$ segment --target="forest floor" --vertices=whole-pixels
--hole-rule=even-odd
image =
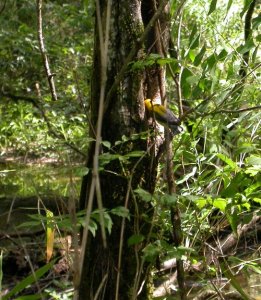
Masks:
[[[75,253],[80,250],[71,245],[73,237],[79,240],[78,232],[73,232],[66,226],[57,226],[54,235],[54,241],[51,260],[54,264],[50,269],[46,267],[49,261],[46,257],[47,245],[46,238],[46,222],[45,211],[50,211],[55,215],[68,222],[68,199],[78,200],[81,180],[80,176],[75,176],[75,171],[79,166],[83,166],[83,161],[69,166],[61,165],[61,162],[54,158],[12,157],[11,155],[1,159],[0,164],[0,172],[2,179],[0,186],[1,190],[0,201],[0,249],[3,260],[2,265],[2,296],[15,289],[19,291],[16,295],[45,295],[43,299],[72,299],[73,291],[73,260]],[[230,287],[237,285],[254,299],[261,299],[261,279],[260,274],[252,272],[245,268],[248,260],[248,267],[252,265],[253,270],[257,270],[256,265],[260,264],[261,219],[258,215],[255,220],[248,223],[248,227],[242,227],[239,233],[241,239],[237,240],[229,228],[219,241],[221,249],[211,246],[213,251],[206,254],[205,260],[215,264],[219,269],[221,265],[221,259],[229,260],[231,255],[238,257],[235,275],[227,274],[224,278],[221,268],[219,277],[204,278],[204,266],[199,264],[188,266],[186,280],[189,293],[189,299],[210,299],[213,295],[207,293],[207,286],[230,293],[229,299],[245,299],[234,297]],[[175,262],[168,268],[162,262],[162,269],[155,271],[155,298],[160,299],[166,290],[175,294],[176,288]],[[46,274],[40,276],[37,272],[42,269]],[[223,251],[222,258],[215,253],[221,250]],[[73,208],[77,208],[76,201]],[[14,299],[13,296],[5,299]]]

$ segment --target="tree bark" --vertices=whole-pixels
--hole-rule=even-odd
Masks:
[[[148,290],[145,285],[141,292],[137,296],[141,283],[137,278],[146,279],[148,265],[142,263],[142,245],[128,246],[127,239],[135,233],[147,237],[151,229],[151,225],[142,217],[151,214],[152,209],[148,204],[134,196],[133,190],[139,186],[153,193],[155,187],[156,171],[159,157],[156,152],[156,148],[150,145],[155,141],[140,139],[132,139],[133,135],[146,131],[147,127],[145,113],[144,98],[165,98],[164,79],[165,73],[163,69],[156,65],[150,68],[124,72],[115,91],[112,90],[130,52],[136,49],[133,61],[143,58],[148,53],[152,52],[161,54],[161,48],[168,44],[168,9],[162,0],[160,4],[153,0],[146,1],[134,0],[112,0],[110,24],[110,31],[105,99],[110,95],[105,104],[105,109],[103,117],[102,136],[102,141],[109,141],[113,148],[110,153],[124,155],[132,151],[143,150],[146,156],[129,158],[127,163],[116,159],[109,162],[99,174],[101,195],[104,207],[109,210],[118,206],[126,206],[130,212],[130,220],[123,220],[118,216],[113,217],[113,225],[111,233],[106,237],[106,248],[99,229],[95,236],[89,235],[85,249],[82,249],[84,255],[82,272],[80,277],[78,289],[78,299],[149,299]],[[101,92],[101,51],[98,30],[98,25],[96,20],[93,73],[91,103],[91,116],[90,133],[92,137],[96,138],[96,125],[98,117],[100,90]],[[80,205],[82,209],[87,206],[93,174],[91,172],[83,178],[80,200]],[[150,29],[144,45],[141,42],[145,27],[159,9],[163,10],[160,17]],[[99,1],[103,27],[106,22],[107,1]],[[92,143],[89,149],[87,167],[92,170],[95,143]],[[100,145],[100,153],[108,152],[108,149]],[[125,141],[114,147],[116,141],[122,141],[122,136],[126,137]],[[119,245],[122,245],[122,254],[119,254]],[[98,207],[94,197],[94,208]],[[164,33],[159,36],[159,30]],[[121,256],[121,262],[119,265],[119,256]],[[158,145],[163,142],[159,140]]]

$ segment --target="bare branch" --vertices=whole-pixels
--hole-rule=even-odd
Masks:
[[[37,0],[37,4],[38,24],[38,38],[40,47],[40,51],[42,55],[44,65],[49,85],[50,90],[51,92],[52,98],[55,102],[57,100],[57,96],[54,82],[54,78],[55,74],[51,72],[48,59],[47,52],[44,43],[43,31],[42,26],[42,0]]]

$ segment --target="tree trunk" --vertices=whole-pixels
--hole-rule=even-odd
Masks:
[[[113,225],[111,233],[107,235],[107,247],[104,246],[100,230],[97,230],[95,237],[89,234],[84,253],[83,266],[78,291],[78,299],[149,299],[148,290],[145,284],[141,293],[137,296],[142,281],[147,279],[146,275],[148,266],[142,264],[142,245],[128,246],[127,241],[130,236],[137,234],[147,237],[151,228],[150,224],[144,220],[144,216],[151,214],[152,209],[147,203],[134,197],[133,190],[139,186],[153,193],[155,185],[156,171],[159,157],[155,147],[150,147],[154,141],[141,139],[134,139],[132,135],[147,131],[144,103],[144,98],[165,98],[164,80],[165,71],[157,65],[146,69],[142,68],[137,71],[131,71],[129,67],[126,72],[121,72],[126,64],[126,60],[136,61],[144,57],[150,52],[163,54],[169,38],[168,8],[164,3],[160,3],[161,14],[155,0],[142,1],[138,0],[112,0],[110,24],[110,31],[105,99],[105,108],[103,117],[102,136],[102,141],[109,141],[113,148],[109,153],[125,155],[133,151],[142,150],[146,156],[129,158],[127,163],[116,159],[109,162],[99,174],[103,206],[109,210],[118,206],[127,206],[130,213],[130,220],[125,220],[124,235],[122,233],[123,219],[112,215]],[[101,87],[101,52],[98,31],[98,24],[96,19],[91,106],[91,118],[90,133],[95,139]],[[80,207],[84,209],[87,205],[93,175],[91,172],[83,178],[80,201]],[[106,21],[107,1],[100,1],[101,20],[104,27]],[[89,149],[87,167],[92,169],[95,144],[92,142]],[[158,13],[159,17],[150,27],[148,34],[144,34],[144,30],[155,13]],[[120,241],[122,241],[122,249],[121,264],[119,264],[119,249]],[[122,141],[122,136],[126,136],[126,141],[114,146],[116,141]],[[100,145],[100,153],[108,152],[108,149]],[[118,288],[116,278],[120,278]],[[94,208],[98,207],[94,199]],[[160,146],[162,140],[156,143]],[[129,57],[132,52],[134,57]],[[122,73],[122,78],[117,77]],[[115,87],[117,80],[119,84]]]

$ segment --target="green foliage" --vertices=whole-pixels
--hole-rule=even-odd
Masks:
[[[60,229],[69,231],[69,233],[74,225],[79,229],[85,226],[85,217],[86,211],[80,211],[76,213],[77,224],[74,224],[71,215],[53,216],[51,217],[52,227],[58,226]],[[104,225],[110,235],[112,230],[113,222],[112,215],[123,218],[130,219],[130,214],[128,209],[124,207],[120,206],[114,208],[110,210],[104,208],[102,212],[104,220]],[[50,217],[42,215],[36,214],[29,214],[28,216],[32,221],[23,222],[16,228],[31,227],[29,228],[37,227],[43,224],[48,224],[50,221]],[[91,220],[89,225],[89,229],[94,237],[98,228],[98,224],[100,224],[100,212],[98,209],[91,212]]]
[[[153,219],[149,212],[139,216],[145,226],[152,224],[151,236],[144,236],[141,230],[128,237],[128,246],[139,249],[139,253],[146,262],[153,264],[158,260],[173,258],[194,261],[203,261],[204,246],[212,237],[216,239],[219,223],[226,223],[236,235],[238,227],[248,223],[254,214],[260,213],[261,162],[260,151],[260,109],[243,110],[260,105],[260,72],[257,68],[260,63],[258,53],[260,45],[260,35],[258,31],[261,19],[255,12],[251,21],[252,31],[248,39],[244,41],[244,18],[252,1],[231,0],[227,1],[190,0],[185,3],[181,18],[171,19],[171,34],[175,45],[179,45],[178,57],[163,57],[155,53],[145,54],[143,58],[129,64],[129,70],[134,73],[153,66],[167,67],[167,93],[169,99],[177,99],[177,87],[172,75],[179,73],[182,102],[189,113],[183,120],[184,133],[173,140],[173,169],[176,179],[176,193],[169,196],[165,176],[158,176],[156,191],[152,194],[140,187],[132,191],[136,201],[141,201],[154,210]],[[27,0],[8,1],[0,16],[0,54],[1,84],[0,105],[0,150],[2,155],[59,158],[63,162],[75,158],[69,144],[85,153],[89,143],[94,140],[88,138],[89,104],[93,39],[93,21],[94,5],[92,1],[44,1],[43,7],[44,27],[44,39],[58,94],[58,102],[52,102],[37,38],[35,2]],[[64,178],[79,178],[91,171],[84,166],[59,169],[60,180],[56,180],[57,174],[49,169],[44,173],[35,169],[28,171],[10,167],[0,171],[2,196],[8,191],[12,196],[52,193],[70,194],[68,183]],[[132,151],[121,153],[121,149],[139,139],[146,140],[149,133],[144,132],[130,136],[124,136],[113,144],[109,141],[102,141],[103,152],[99,156],[99,170],[103,171],[110,162],[119,161],[123,168],[133,159],[142,161],[147,153],[143,151]],[[120,206],[111,209],[93,210],[88,230],[95,236],[100,226],[100,212],[103,216],[105,229],[111,235],[115,218],[133,218],[126,207]],[[170,209],[180,207],[185,247],[173,247],[170,241],[172,229]],[[48,264],[35,272],[36,278],[31,275],[21,282],[2,299],[10,299],[41,277],[52,267]],[[77,225],[72,223],[71,217],[67,215],[53,217],[54,222],[59,228],[70,231],[74,225],[78,228],[85,224],[85,210],[77,213]],[[30,221],[22,223],[19,228],[39,226],[49,220],[41,215],[30,215]],[[239,260],[244,268],[260,273],[259,265],[251,261]],[[227,266],[221,266],[234,286],[244,295]],[[240,74],[244,58],[249,53],[246,76],[242,78]],[[175,15],[178,1],[170,1],[171,15]],[[54,299],[59,299],[59,293],[50,289],[45,292]],[[214,275],[218,271],[212,266],[207,266],[210,275]],[[164,171],[164,162],[160,162],[159,173]],[[176,101],[171,101],[170,108],[176,106]],[[227,261],[231,265],[237,259]],[[30,299],[38,299],[35,294]]]
[[[1,73],[5,76],[1,76],[0,83],[3,91],[18,97],[18,99],[1,95],[0,108],[1,121],[0,134],[0,148],[2,154],[23,155],[58,155],[59,149],[64,151],[64,142],[73,144],[80,150],[86,150],[86,142],[82,138],[86,132],[87,124],[86,120],[87,104],[87,97],[90,87],[84,83],[90,79],[90,68],[92,44],[92,20],[87,13],[93,8],[89,5],[82,11],[80,2],[76,1],[72,4],[56,1],[43,3],[44,33],[44,40],[52,71],[55,75],[55,83],[58,96],[58,103],[50,102],[50,94],[47,80],[39,47],[36,28],[37,20],[35,4],[27,0],[21,1],[7,1],[0,17],[0,37],[2,42],[0,48],[1,61],[0,65]],[[36,101],[40,99],[51,129],[48,127],[39,109],[22,98],[29,97]],[[12,153],[12,149],[16,149],[16,153]],[[85,67],[88,62],[89,66]],[[55,137],[52,132],[56,133]]]

